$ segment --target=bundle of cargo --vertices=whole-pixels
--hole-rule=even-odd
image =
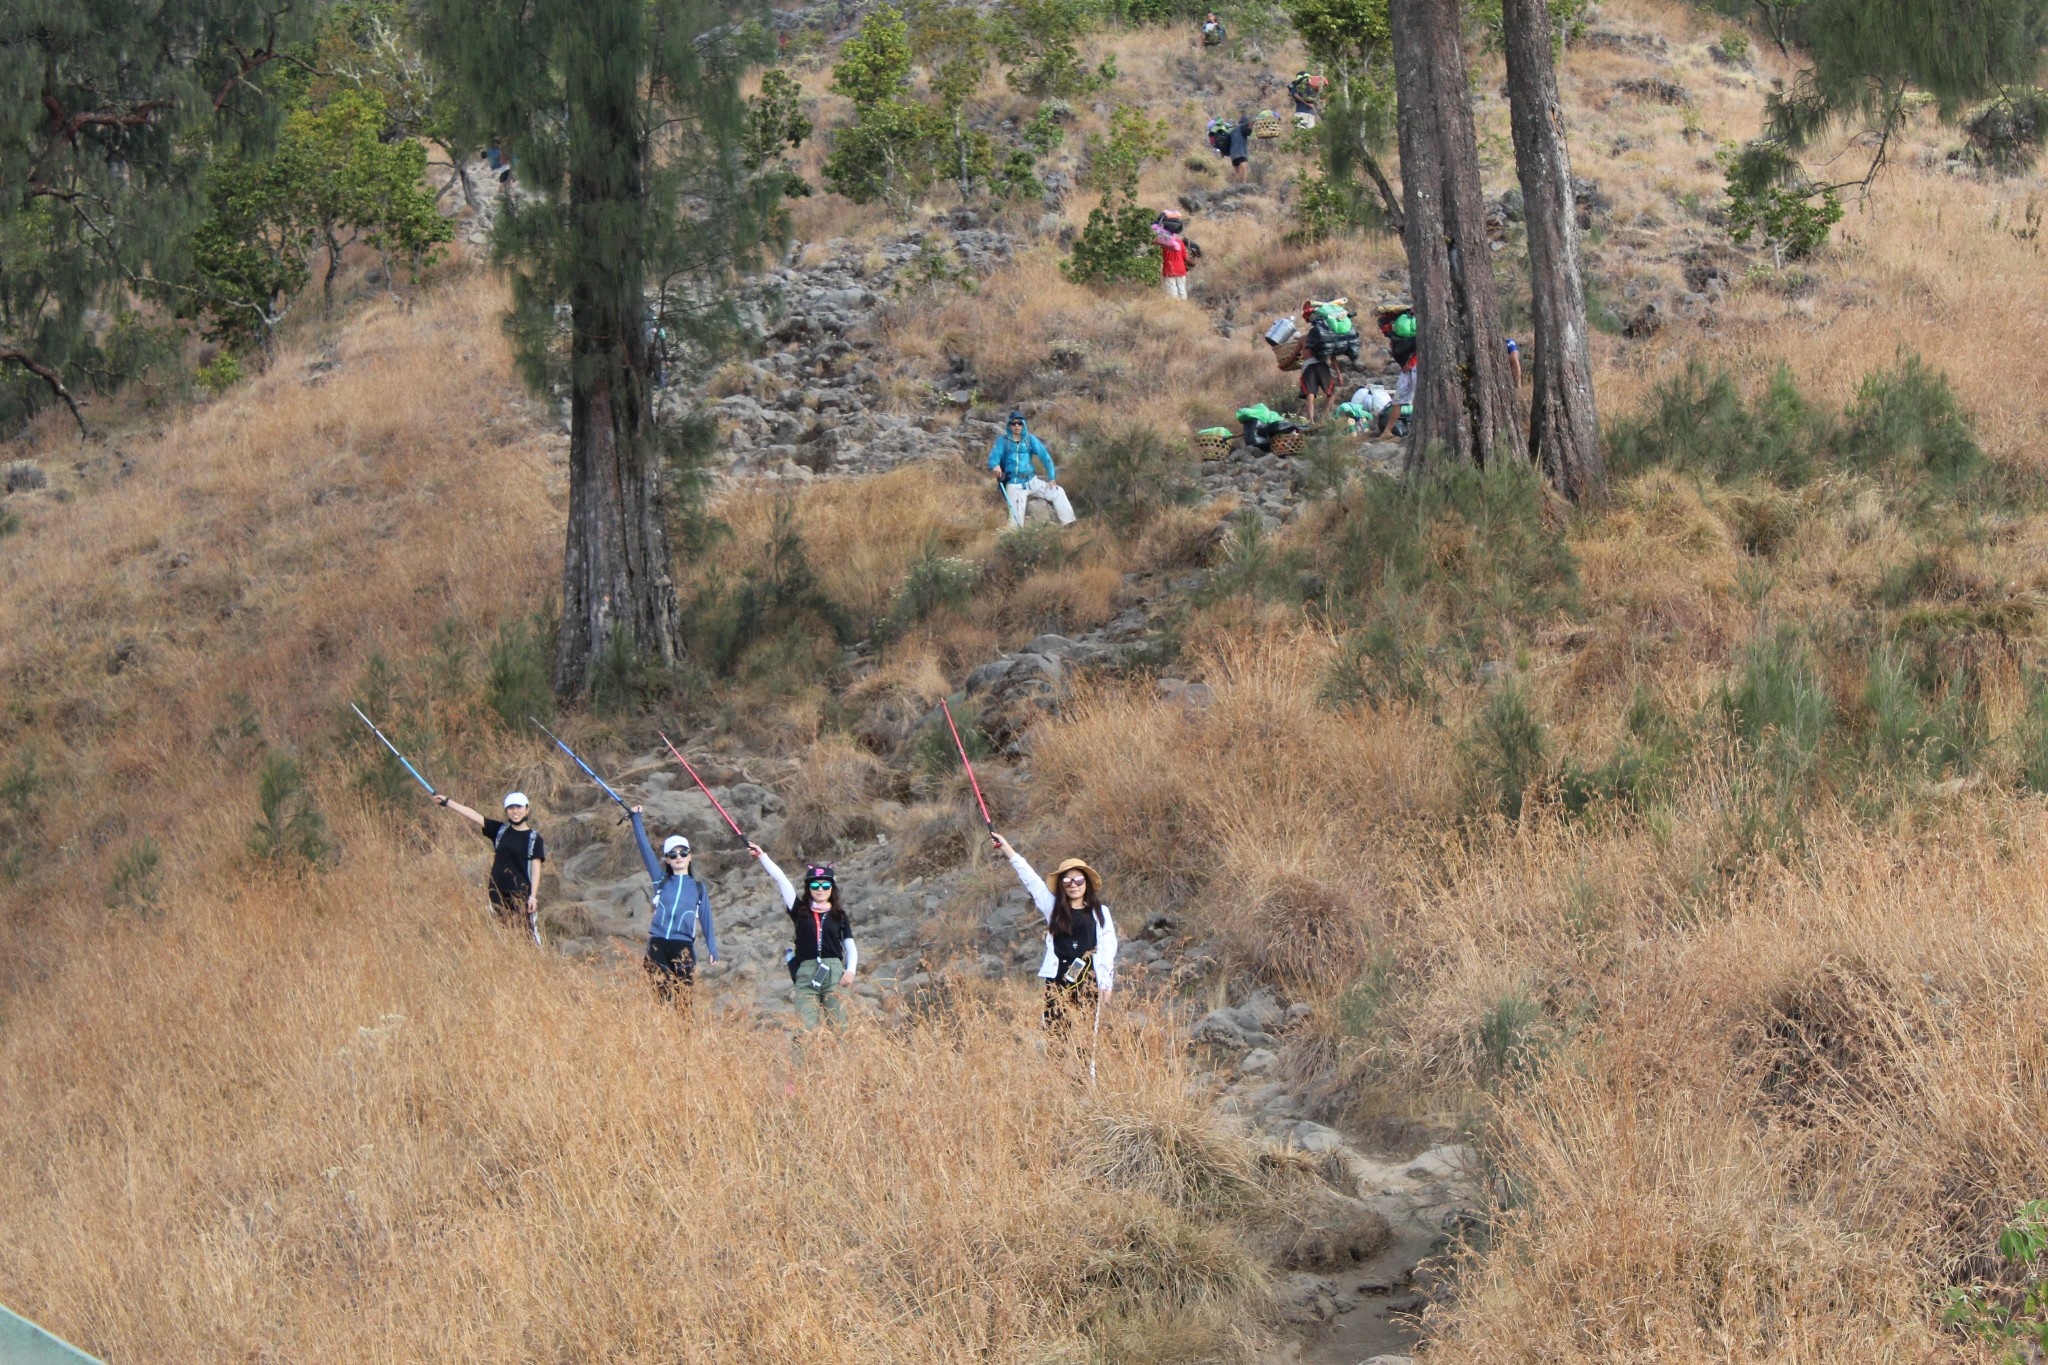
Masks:
[[[1237,435],[1225,427],[1213,427],[1197,432],[1192,439],[1197,453],[1204,460],[1222,459],[1236,443]]]
[[[1283,128],[1282,120],[1273,110],[1263,110],[1253,121],[1253,133],[1256,138],[1267,140],[1280,138]]]
[[[1273,350],[1279,369],[1284,372],[1298,370],[1301,366],[1307,339],[1293,318],[1282,317],[1264,333],[1263,338]]]

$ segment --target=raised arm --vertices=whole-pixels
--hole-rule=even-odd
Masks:
[[[1024,857],[1015,850],[1003,836],[991,832],[991,838],[997,848],[1004,853],[1025,888],[1043,917],[1049,922],[1055,903],[1053,893]]]
[[[747,845],[749,851],[759,862],[774,882],[784,901],[786,910],[794,911],[798,899],[797,890],[779,867],[757,844],[749,841]]]
[[[630,820],[633,835],[644,866],[653,882],[659,886],[665,877],[665,872],[649,840],[644,827],[642,806],[636,805],[630,808]]]
[[[483,827],[485,817],[475,810],[455,801],[443,794],[435,794],[432,798],[435,802],[468,820],[479,828]]]
[[[1094,969],[1099,991],[1103,995],[1109,995],[1114,989],[1114,966],[1119,942],[1113,917],[1108,906],[1102,906],[1103,921],[1097,932],[1097,944],[1094,956]]]

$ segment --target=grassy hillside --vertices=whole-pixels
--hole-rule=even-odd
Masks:
[[[816,590],[711,675],[569,723],[574,737],[623,752],[680,714],[730,748],[805,758],[835,794],[887,784],[946,829],[927,862],[964,864],[978,823],[914,748],[871,741],[1039,631],[1085,632],[1143,598],[1175,604],[1148,658],[1086,678],[993,779],[1012,836],[1102,867],[1126,921],[1165,911],[1215,957],[1198,980],[1207,999],[1265,984],[1312,1008],[1285,1036],[1279,1072],[1355,1132],[1463,1131],[1485,1151],[1498,1205],[1428,1322],[1430,1360],[1968,1360],[1976,1348],[1937,1324],[1941,1288],[2001,1272],[1989,1248],[2016,1206],[2048,1189],[2045,888],[2029,847],[2048,831],[2047,537],[2030,398],[2041,390],[2038,178],[1984,180],[1949,167],[1952,132],[1923,123],[1821,258],[1778,270],[1713,225],[1715,143],[1752,133],[1776,59],[1714,60],[1722,23],[1656,0],[1615,0],[1563,62],[1576,165],[1610,200],[1592,235],[1600,396],[1616,473],[1610,505],[1565,520],[1512,472],[1399,486],[1325,448],[1284,525],[1163,493],[1199,477],[1182,438],[1285,386],[1256,334],[1306,296],[1402,294],[1398,246],[1384,239],[1290,247],[1284,188],[1301,155],[1274,153],[1241,212],[1192,218],[1207,253],[1190,306],[1067,282],[1057,241],[1091,200],[997,212],[1021,250],[990,278],[905,293],[877,324],[895,356],[876,401],[919,413],[946,406],[933,383],[964,361],[984,416],[1021,401],[1069,466],[1086,521],[1066,540],[1010,536],[972,463],[923,462],[874,478],[726,487],[712,510],[733,530],[678,566],[694,604],[720,612],[794,525]],[[558,574],[565,442],[511,376],[495,281],[463,265],[409,309],[371,304],[223,396],[79,446],[51,422],[10,452],[53,471],[52,489],[11,497],[0,552],[1,1205],[0,1298],[111,1359],[1232,1360],[1271,1348],[1269,1232],[1305,1207],[1309,1164],[1225,1129],[1163,1009],[1110,1028],[1098,1087],[1040,1048],[1028,990],[969,985],[796,1048],[738,1012],[655,1013],[629,969],[536,954],[477,923],[477,844],[381,778],[343,703],[382,695],[456,795],[482,805],[513,783],[548,802],[570,776],[516,726]],[[1190,78],[1195,53],[1151,30],[1092,41],[1123,72],[1109,96],[1170,120],[1173,151],[1144,175],[1148,200],[1221,186],[1201,120],[1274,103],[1248,64]],[[820,195],[796,210],[805,257],[901,232],[894,216]],[[1512,182],[1496,70],[1477,93],[1490,194]],[[996,879],[984,870],[930,932],[965,955]],[[1206,708],[1162,701],[1160,675],[1208,684]],[[1650,77],[1683,85],[1690,103],[1660,104],[1619,86]],[[870,645],[855,671],[818,612]],[[927,592],[946,558],[976,566],[956,590]],[[1617,330],[1655,300],[1668,319],[1646,336]],[[1062,164],[1105,119],[1080,108]],[[315,834],[315,863],[263,851]],[[943,195],[912,220],[943,243]],[[823,127],[844,113],[807,70]],[[992,117],[1031,113],[990,83]]]

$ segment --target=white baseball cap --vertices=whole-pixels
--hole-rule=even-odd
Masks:
[[[664,857],[678,850],[688,854],[691,849],[690,841],[685,837],[680,835],[671,835],[663,841],[662,852]]]
[[[503,802],[503,806],[508,809],[514,806],[530,807],[530,803],[526,795],[519,791],[514,791],[507,794]]]

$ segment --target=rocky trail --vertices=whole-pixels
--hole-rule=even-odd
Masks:
[[[1415,1341],[1415,1315],[1444,1286],[1426,1266],[1483,1202],[1468,1150],[1452,1145],[1394,1154],[1313,1120],[1314,1102],[1272,1078],[1286,1031],[1307,1013],[1263,993],[1204,1013],[1187,1002],[1184,979],[1214,957],[1211,945],[1189,942],[1169,917],[1125,928],[1118,966],[1133,1008],[1180,1013],[1201,1081],[1215,1093],[1219,1120],[1280,1149],[1312,1156],[1324,1180],[1313,1204],[1272,1248],[1281,1313],[1298,1334],[1271,1365],[1393,1365]],[[774,270],[756,301],[765,354],[744,363],[745,392],[709,402],[727,457],[720,481],[865,477],[920,459],[980,459],[998,428],[969,414],[973,376],[958,371],[930,377],[948,410],[912,418],[882,411],[873,325],[902,274],[950,250],[984,270],[1008,256],[1009,239],[953,219],[872,249],[835,241],[809,253],[822,263]],[[861,945],[861,966],[848,1003],[856,1012],[910,1008],[946,974],[1028,983],[1040,959],[1042,921],[1023,890],[1003,875],[999,890],[958,855],[980,832],[973,819],[939,830],[940,857],[879,831],[902,826],[907,804],[878,797],[859,836],[840,840],[834,854]],[[698,964],[699,1001],[751,1010],[764,1027],[789,1027],[788,920],[773,887],[705,796],[664,750],[612,762],[609,779],[645,806],[649,835],[687,834],[712,898],[723,960]],[[544,914],[550,947],[636,975],[648,925],[648,879],[617,809],[588,787],[567,783],[546,799],[555,891]],[[1028,782],[1030,719],[1060,699],[1078,673],[1121,664],[1159,638],[1176,604],[1201,585],[1201,571],[1126,580],[1122,609],[1101,628],[1073,637],[1042,635],[969,671],[964,684],[985,728],[1015,765],[1008,776]],[[807,855],[789,826],[801,776],[794,760],[708,751],[687,754],[722,805],[794,876]],[[1204,495],[1236,500],[1234,516],[1286,522],[1304,500],[1299,460],[1239,449],[1201,468]],[[1157,681],[1161,703],[1199,709],[1211,701],[1206,685],[1169,677]],[[886,719],[900,741],[931,719],[917,707]],[[1359,446],[1365,468],[1389,468],[1399,446]],[[659,401],[678,411],[701,397],[675,385]],[[877,664],[856,645],[845,664],[856,679]]]

